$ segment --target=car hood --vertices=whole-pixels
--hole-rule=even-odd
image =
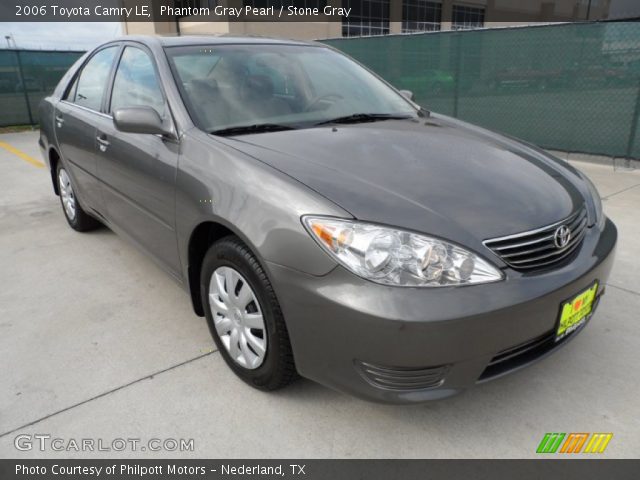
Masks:
[[[554,223],[568,216],[584,203],[585,187],[575,169],[531,146],[445,116],[432,116],[418,121],[397,120],[351,125],[340,125],[261,134],[244,135],[225,139],[229,145],[279,170],[303,183],[349,212],[357,219],[406,228],[450,239],[471,246],[480,247],[482,240],[529,230]]]

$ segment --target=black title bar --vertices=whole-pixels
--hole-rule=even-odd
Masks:
[[[211,460],[13,460],[0,460],[0,476],[3,480],[26,479],[131,479],[137,478],[150,480],[171,479],[203,479],[212,480],[236,478],[254,479],[314,480],[319,479],[414,480],[553,480],[557,479],[570,480],[635,480],[640,469],[640,460],[605,460],[601,459],[561,460],[325,460]]]
[[[272,0],[249,2],[242,0],[228,0],[224,2],[213,0],[98,0],[91,2],[80,0],[1,0],[0,5],[0,22],[174,22],[181,19],[193,22],[284,22],[288,21],[299,22],[367,21],[395,22],[410,21],[417,13],[405,4],[404,0],[389,0],[375,19],[370,18],[369,6],[361,1],[337,0]],[[600,2],[576,2],[567,9],[567,0],[549,0],[541,3],[538,10],[525,7],[520,0],[504,0],[463,7],[475,11],[487,22],[497,26],[501,23],[586,21],[637,17],[640,13],[640,5],[622,4],[622,8]],[[443,10],[441,22],[455,21],[450,10]]]

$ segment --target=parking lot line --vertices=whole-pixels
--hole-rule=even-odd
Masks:
[[[5,142],[0,142],[0,147],[10,152],[17,156],[26,162],[38,168],[44,168],[46,164],[30,156],[24,152],[20,150]]]
[[[85,404],[114,393],[146,380],[151,380],[162,374],[210,356],[217,352],[217,350],[212,350],[205,353],[181,362],[145,376],[134,380],[128,383],[116,387],[87,399],[81,401],[77,403],[61,409],[6,432],[0,433],[0,438],[19,431],[48,419],[52,417],[68,411]]]

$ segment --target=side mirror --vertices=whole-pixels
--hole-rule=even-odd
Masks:
[[[145,106],[133,107],[120,108],[114,111],[113,116],[113,121],[115,126],[119,131],[129,133],[173,135],[173,131],[165,126],[162,119],[155,109]]]
[[[399,90],[400,94],[406,98],[410,100],[413,100],[413,92],[409,90]]]

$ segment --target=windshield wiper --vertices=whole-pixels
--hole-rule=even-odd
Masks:
[[[272,132],[290,130],[294,130],[295,127],[288,125],[264,123],[266,124],[258,124],[239,126],[234,126],[217,130],[209,131],[210,134],[221,136],[227,136],[244,134]]]
[[[349,115],[335,118],[317,123],[314,125],[322,125],[335,123],[338,124],[350,124],[371,122],[387,120],[394,120],[411,119],[416,117],[408,115],[404,115],[381,113],[357,113]]]

